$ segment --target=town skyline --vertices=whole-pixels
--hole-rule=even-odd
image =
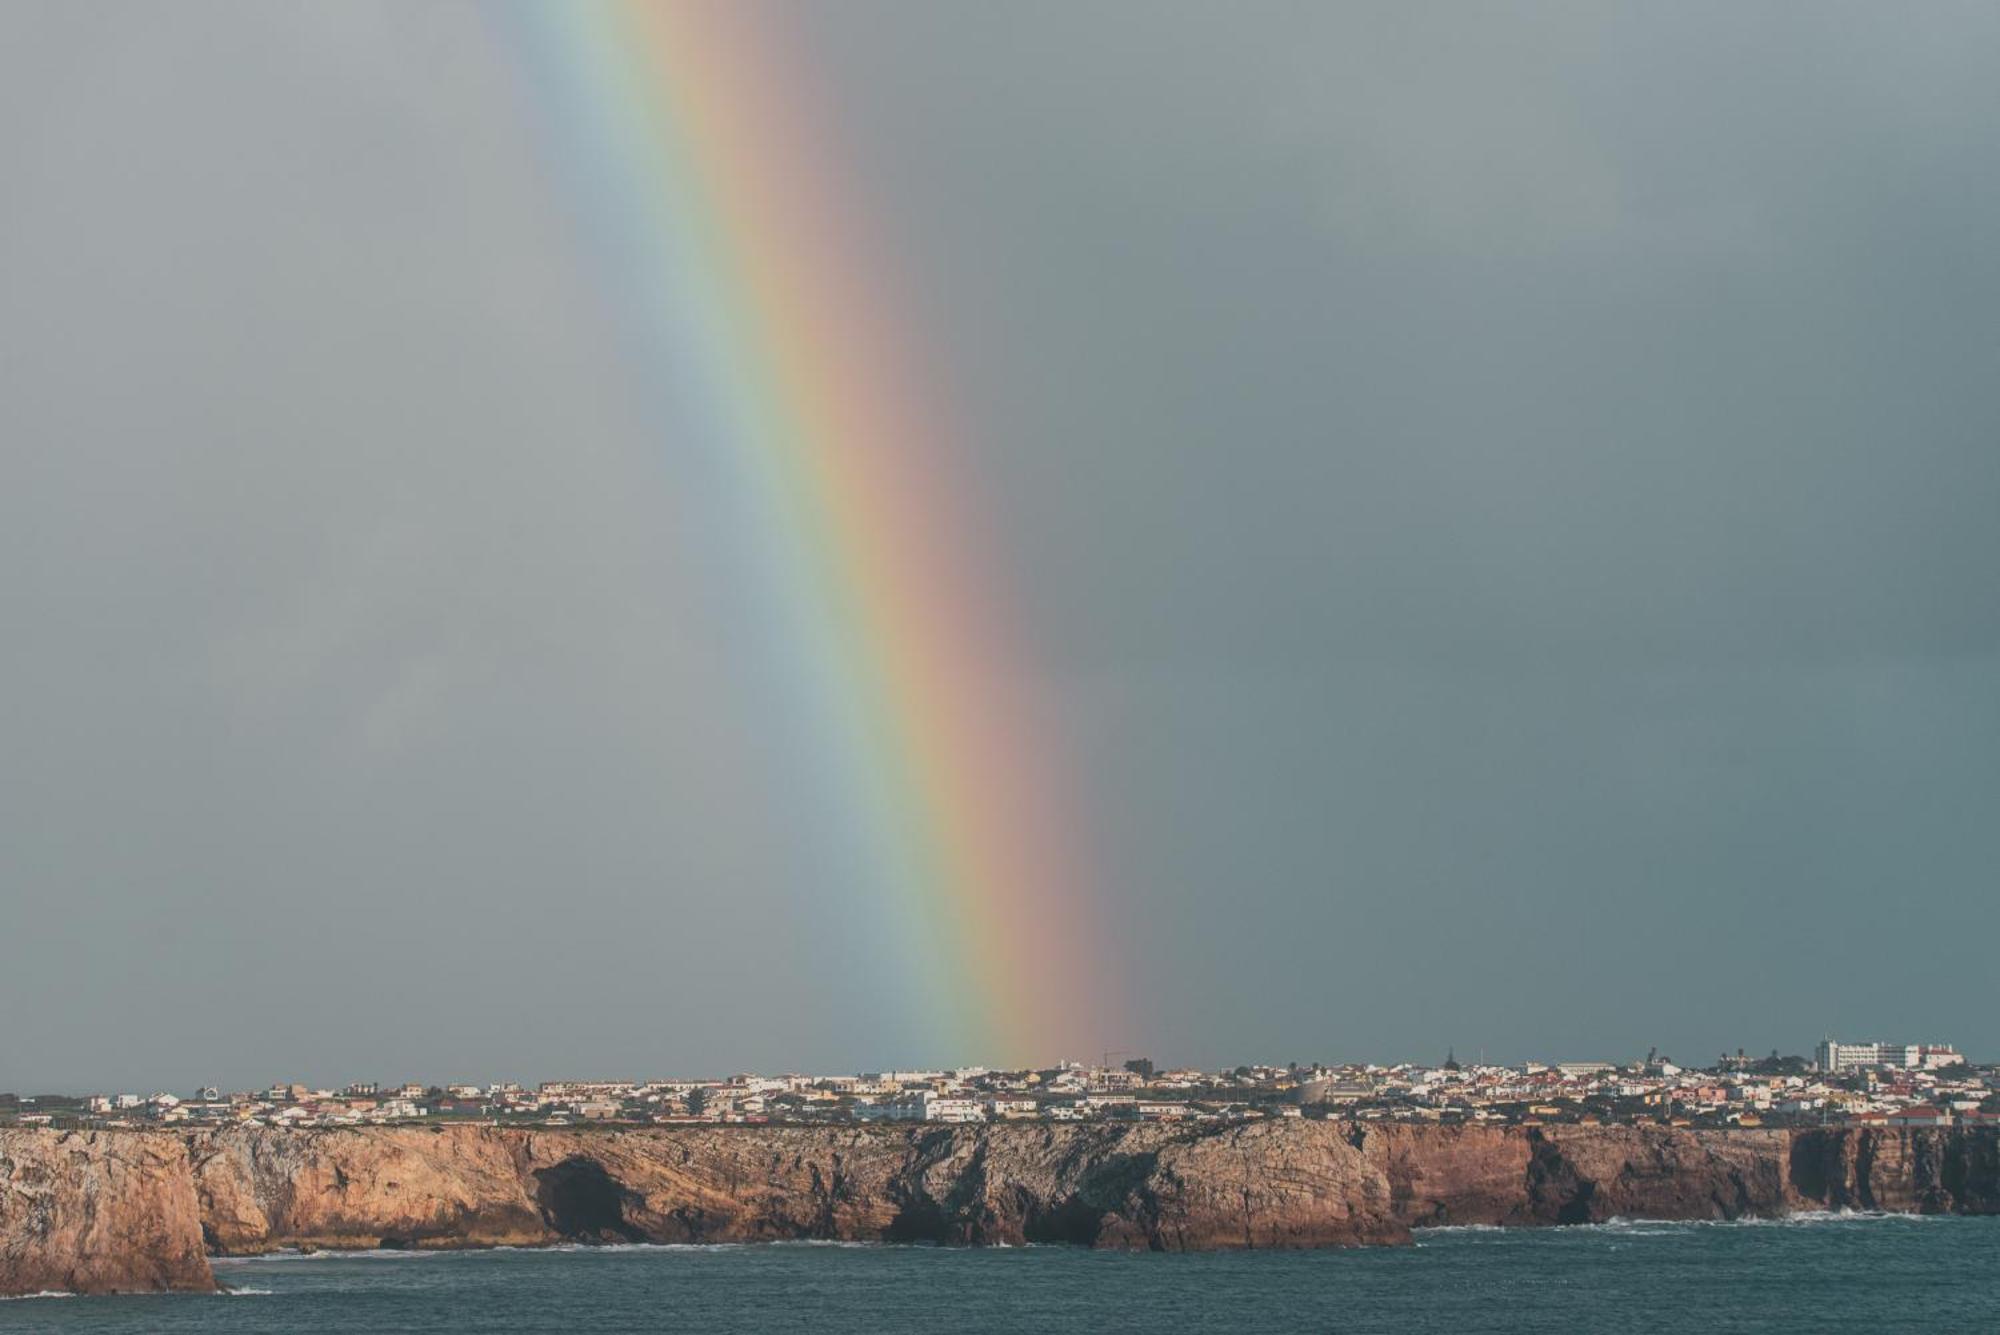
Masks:
[[[90,1129],[248,1125],[302,1127],[475,1123],[559,1127],[588,1123],[666,1126],[1125,1121],[1190,1123],[1304,1119],[1462,1124],[1650,1123],[1719,1129],[1840,1124],[1895,1127],[2000,1127],[2000,1068],[1974,1063],[1950,1044],[1825,1039],[1810,1056],[1719,1054],[1714,1063],[1680,1062],[1655,1049],[1630,1062],[1594,1059],[1506,1064],[1447,1056],[1440,1062],[1243,1064],[1220,1070],[1163,1066],[1144,1056],[1013,1070],[979,1067],[826,1074],[741,1072],[725,1077],[424,1083],[359,1081],[329,1088],[284,1081],[250,1089],[29,1095],[0,1092],[0,1125]]]
[[[814,1079],[857,1077],[902,1071],[1034,1072],[1113,1069],[1135,1059],[1163,1069],[1227,1071],[1247,1067],[1271,1070],[1302,1068],[1425,1068],[1455,1061],[1462,1065],[1500,1068],[1553,1067],[1578,1063],[1624,1065],[1636,1060],[1672,1062],[1692,1070],[1718,1069],[1734,1061],[1781,1059],[1824,1064],[1829,1045],[1856,1055],[1871,1051],[1940,1049],[1978,1065],[1982,1055],[1930,1037],[1887,1043],[1880,1039],[1855,1040],[1851,1029],[1845,1039],[1825,1033],[1811,1044],[1756,1049],[1743,1044],[1698,1056],[1690,1049],[1677,1052],[1653,1042],[1640,1050],[1559,1051],[1548,1047],[1528,1053],[1498,1053],[1448,1042],[1432,1056],[1335,1057],[1324,1054],[1218,1063],[1174,1063],[1120,1048],[1028,1065],[907,1062],[840,1067],[802,1063],[724,1063],[703,1069],[671,1063],[636,1064],[620,1077],[639,1084],[651,1080],[713,1082],[748,1071],[782,1072],[794,1078],[807,1071],[821,1072]],[[0,1063],[0,1093],[61,1093],[136,1085],[172,1090],[208,1088],[245,1090],[270,1087],[271,1071],[224,1079],[209,1071],[192,1086],[173,1079],[138,1080],[100,1079],[70,1086],[48,1085],[13,1077]],[[605,1070],[475,1072],[434,1070],[404,1073],[425,1088],[459,1085],[489,1086],[603,1081],[614,1074]],[[402,1086],[410,1080],[376,1071],[342,1072],[330,1078],[294,1068],[278,1084],[301,1082],[320,1089],[350,1088],[359,1085]],[[630,1072],[642,1067],[654,1074],[642,1078]]]

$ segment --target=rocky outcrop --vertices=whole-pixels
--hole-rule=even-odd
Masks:
[[[1442,1224],[1553,1225],[1624,1217],[1727,1218],[1833,1207],[2000,1214],[2000,1136],[1990,1131],[1913,1130],[1696,1131],[1652,1126],[1450,1127],[1302,1121],[1213,1126],[1103,1124],[903,1127],[504,1128],[474,1125],[295,1130],[250,1127],[188,1132],[0,1132],[0,1292],[213,1288],[204,1253],[247,1254],[282,1248],[447,1248],[585,1241],[715,1242],[842,1239],[970,1244],[1036,1242],[1169,1250],[1367,1245],[1407,1241],[1411,1227]]]
[[[1436,1127],[1379,1124],[1355,1129],[1355,1138],[1387,1176],[1396,1217],[1413,1226],[1478,1224],[1520,1226],[1598,1222],[1615,1217],[1686,1219],[1775,1215],[1819,1204],[1796,1193],[1786,1173],[1791,1131],[1696,1131],[1656,1126]]]
[[[216,1284],[204,1251],[199,1209],[182,1142],[162,1133],[0,1130],[0,1295],[52,1292],[214,1291]]]
[[[1797,1195],[1828,1208],[1917,1213],[2000,1214],[2000,1131],[1911,1130],[1823,1128],[1797,1132],[1789,1145],[1788,1173]]]
[[[326,1132],[239,1130],[190,1136],[189,1153],[211,1247],[231,1254],[285,1247],[419,1247],[593,1241],[724,1242],[822,1238],[979,1244],[1035,1241],[1177,1249],[1229,1246],[1318,1246],[1401,1241],[1408,1230],[1391,1212],[1387,1183],[1336,1124],[1246,1126],[1211,1135],[1165,1126],[1078,1125],[929,1128],[690,1128],[656,1131],[396,1127]]]

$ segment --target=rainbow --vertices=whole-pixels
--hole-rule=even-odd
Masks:
[[[1011,1065],[1046,1064],[1122,1038],[1122,975],[1099,924],[1058,746],[967,484],[944,449],[951,421],[916,371],[890,264],[871,250],[860,200],[846,188],[823,106],[808,104],[809,72],[774,29],[737,1],[523,0],[499,23],[558,171],[556,178],[622,314],[620,338],[640,377],[663,385],[660,429],[686,433],[690,401],[740,510],[764,621],[777,628],[759,652],[785,660],[793,703],[810,711],[824,799],[860,828],[879,902],[854,907],[905,924],[907,967],[919,981],[941,1055]]]

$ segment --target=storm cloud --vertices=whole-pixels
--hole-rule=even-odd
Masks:
[[[1075,789],[1142,1019],[1104,1043],[1174,1061],[1624,1056],[1806,1047],[1823,1032],[1983,1044],[2000,860],[2000,158],[1991,6],[846,3],[770,11],[825,103],[851,186],[906,283],[919,369],[940,387],[1079,767]],[[721,633],[730,583],[713,515],[634,412],[515,64],[475,6],[190,4],[158,9],[17,3],[0,15],[0,898],[0,1087],[864,1068],[980,1056],[924,1049],[908,967],[854,919],[812,824],[770,817],[794,759],[756,742],[761,704]]]

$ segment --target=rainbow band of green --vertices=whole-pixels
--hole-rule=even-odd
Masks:
[[[512,14],[538,113],[561,124],[553,140],[591,163],[577,205],[613,216],[591,235],[621,237],[613,264],[638,311],[625,330],[640,364],[660,364],[704,402],[704,428],[740,481],[784,652],[797,655],[802,694],[823,719],[821,772],[866,829],[883,916],[913,925],[905,955],[939,1021],[939,1043],[957,1059],[1042,1064],[1122,1034],[1120,973],[1098,930],[1055,737],[1026,686],[1034,679],[967,500],[942,448],[947,422],[911,367],[886,266],[876,263],[817,118],[795,103],[806,73],[741,2],[585,3],[520,4]]]

